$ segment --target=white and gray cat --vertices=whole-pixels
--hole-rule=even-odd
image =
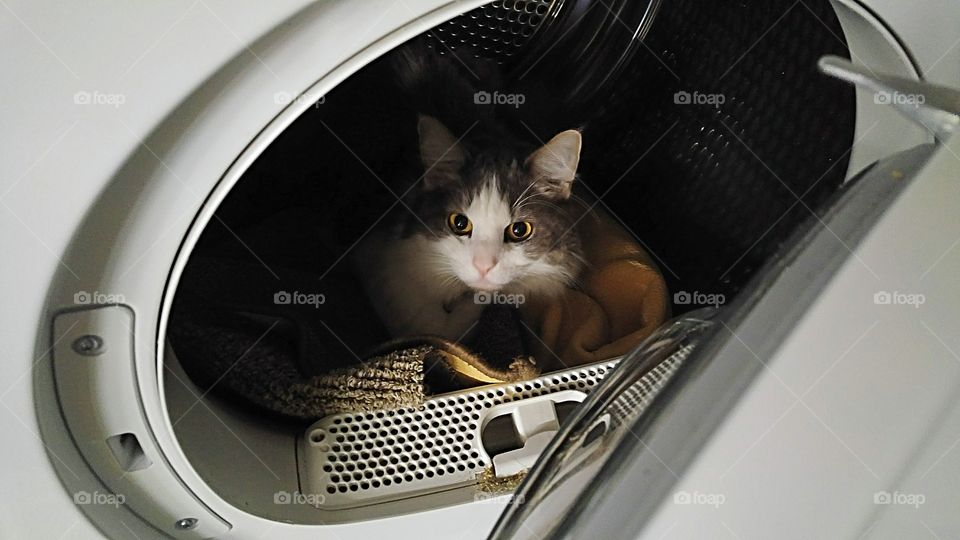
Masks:
[[[571,191],[576,178],[582,135],[576,130],[563,131],[535,150],[512,141],[502,129],[478,130],[460,140],[436,118],[421,114],[418,119],[419,158],[425,172],[403,202],[359,243],[353,258],[367,294],[393,337],[433,335],[459,341],[468,337],[485,305],[475,301],[475,292],[495,292],[532,297],[555,296],[574,283],[583,265],[580,241],[574,229],[583,208],[572,200]]]
[[[426,172],[407,208],[399,208],[397,220],[387,218],[358,245],[355,259],[366,290],[382,320],[395,338],[429,334],[457,341],[466,337],[485,306],[475,301],[474,291],[495,291],[528,297],[555,295],[574,282],[582,266],[579,240],[574,231],[577,207],[570,200],[582,143],[579,131],[563,131],[524,159],[506,159],[489,150],[477,149],[467,150],[438,120],[428,116],[419,117],[420,153]]]

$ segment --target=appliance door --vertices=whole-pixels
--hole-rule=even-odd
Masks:
[[[959,256],[951,255],[960,235],[955,202],[960,137],[936,145],[923,145],[877,162],[853,181],[822,216],[814,216],[781,256],[762,272],[742,298],[712,319],[709,330],[687,326],[666,348],[696,345],[674,377],[642,415],[616,429],[596,429],[613,414],[618,395],[632,391],[650,360],[634,354],[597,388],[544,453],[495,527],[490,538],[610,538],[711,537],[720,532],[737,537],[802,538],[918,537],[936,530],[949,536],[960,528],[956,511],[960,495],[947,484],[960,473],[960,453],[951,454],[960,425],[960,370],[957,365],[960,336],[951,330],[960,299]]]

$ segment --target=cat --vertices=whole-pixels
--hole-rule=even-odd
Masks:
[[[493,292],[518,298],[553,297],[574,284],[585,262],[575,227],[580,214],[571,191],[576,180],[582,140],[579,130],[562,131],[538,148],[527,147],[508,134],[503,125],[486,120],[458,138],[441,120],[422,112],[417,116],[418,156],[423,173],[400,203],[358,245],[353,258],[365,290],[393,338],[431,335],[457,341],[468,338]],[[420,59],[415,59],[420,70],[426,64]]]

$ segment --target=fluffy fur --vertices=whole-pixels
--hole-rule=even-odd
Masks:
[[[354,258],[366,290],[387,327],[395,337],[431,334],[454,340],[464,339],[478,320],[485,304],[474,301],[477,292],[523,295],[526,299],[539,295],[555,295],[574,282],[582,267],[581,243],[574,230],[579,208],[571,199],[571,189],[575,180],[581,144],[580,132],[568,129],[535,150],[518,143],[499,125],[487,121],[459,139],[438,119],[421,113],[417,125],[422,176],[409,191],[402,203],[362,240]],[[530,223],[533,232],[523,241],[511,241],[506,230],[519,221]],[[473,226],[469,234],[458,234],[450,224],[450,214],[463,214]],[[424,60],[416,59],[415,69],[424,70]],[[401,78],[410,81],[416,77],[406,72]]]

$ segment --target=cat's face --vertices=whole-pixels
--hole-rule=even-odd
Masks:
[[[530,156],[515,156],[491,150],[466,151],[440,123],[430,117],[421,117],[419,129],[421,140],[421,157],[427,170],[414,212],[428,230],[422,237],[424,271],[434,274],[446,285],[461,285],[476,291],[497,291],[530,294],[554,294],[575,279],[582,265],[579,240],[573,228],[584,209],[570,201],[570,189],[575,177],[580,145],[580,134],[574,130],[563,132]]]

